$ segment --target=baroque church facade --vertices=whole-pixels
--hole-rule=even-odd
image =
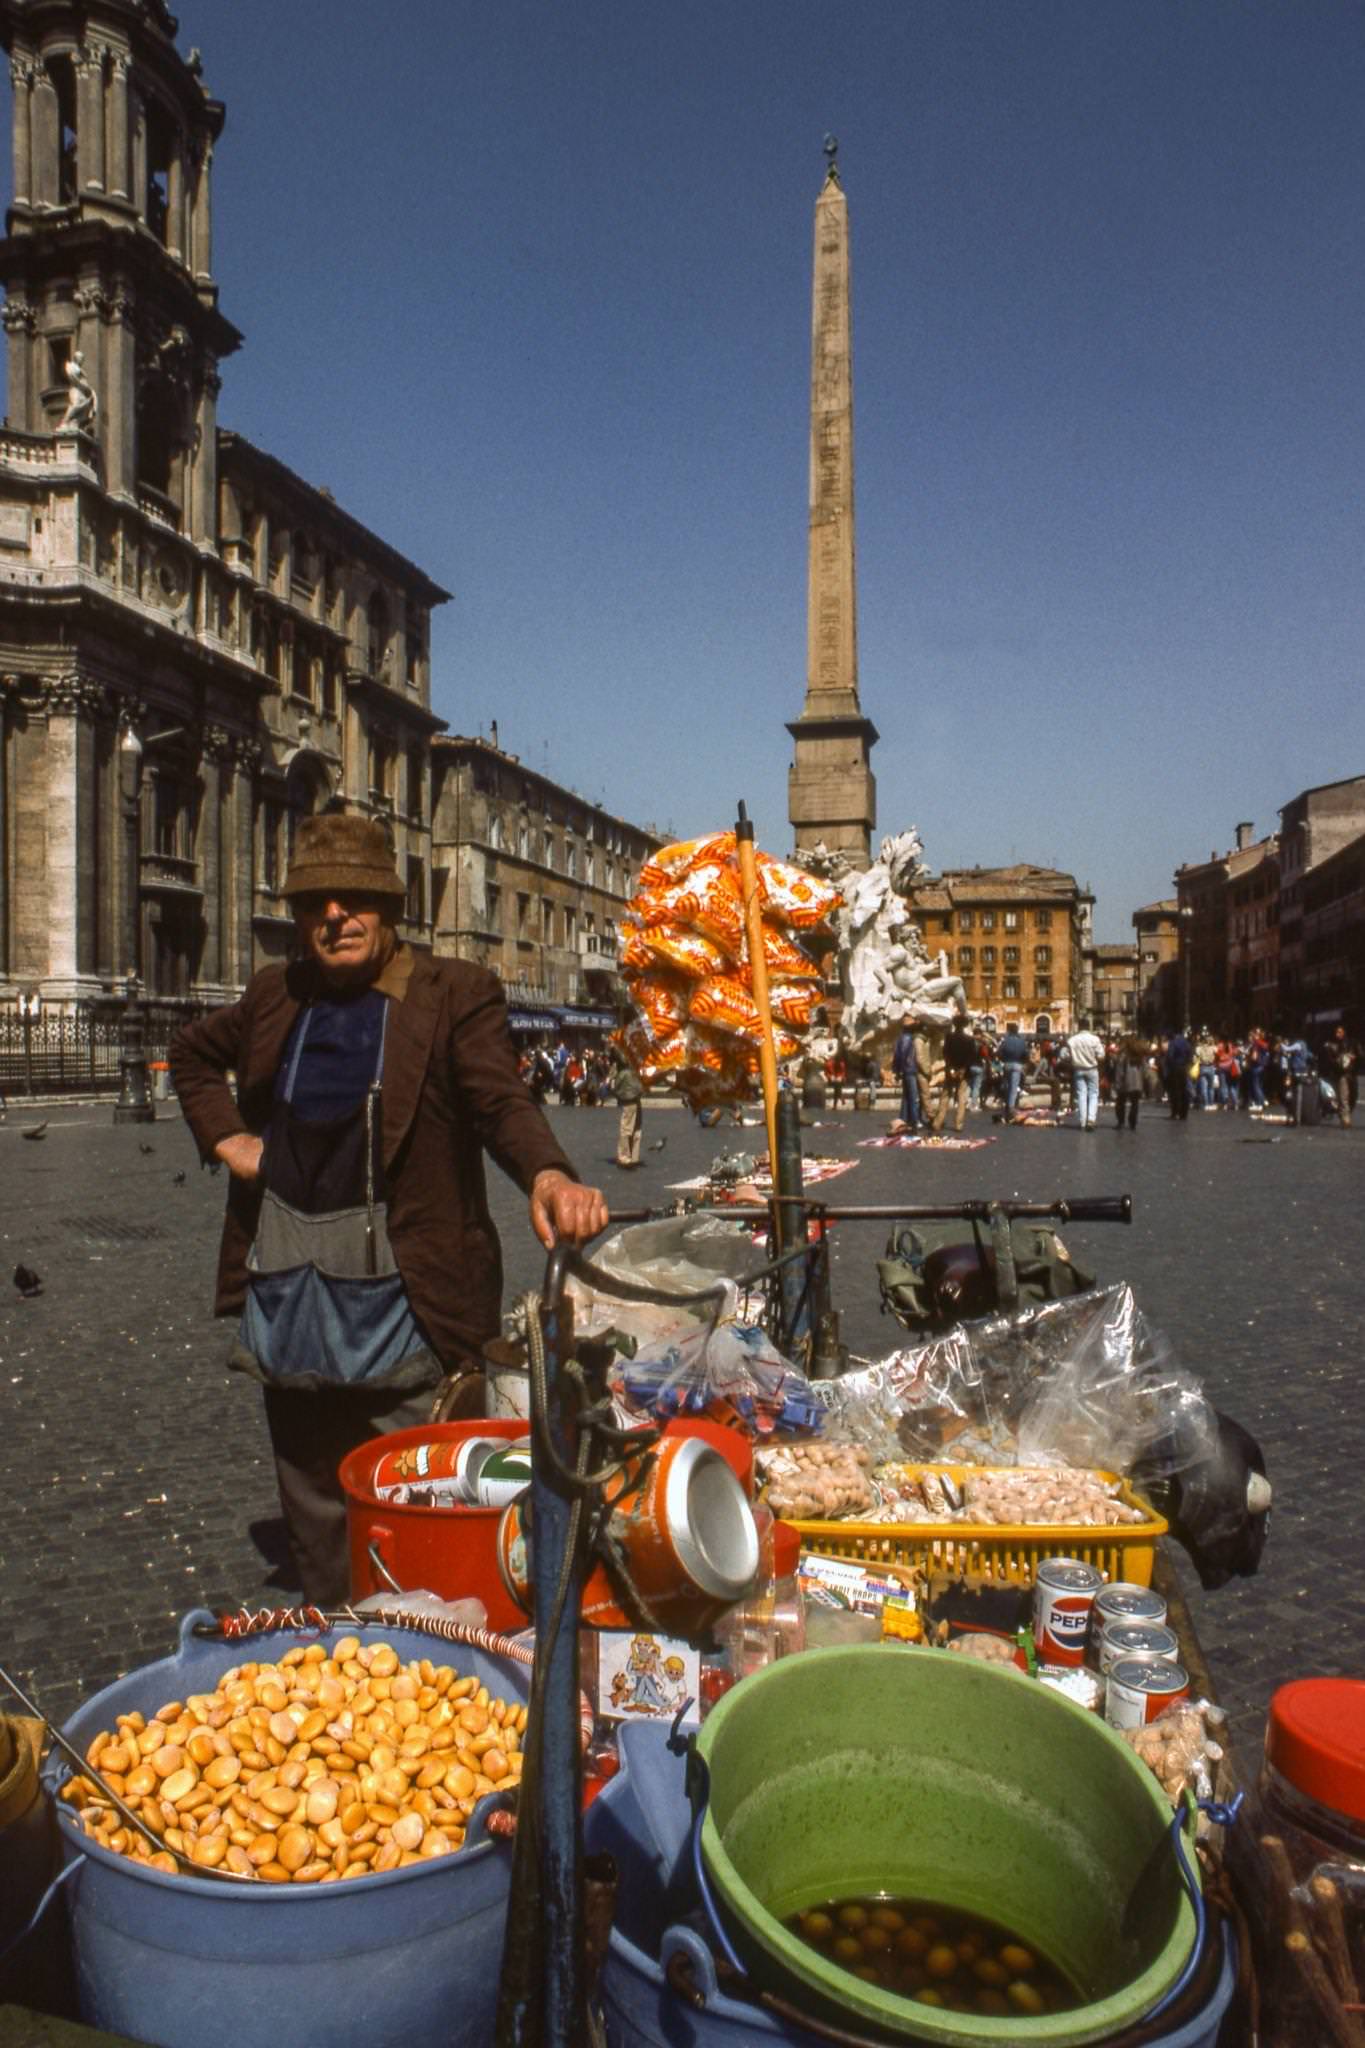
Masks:
[[[164,0],[0,0],[0,31],[13,82],[13,197],[0,250],[9,407],[0,438],[0,1005],[74,1006],[123,990],[132,975],[151,997],[211,1004],[234,996],[255,968],[286,953],[291,927],[280,891],[297,818],[326,805],[386,819],[408,889],[404,937],[432,945],[431,806],[430,612],[449,595],[318,488],[217,422],[221,367],[243,339],[220,310],[212,269],[211,170],[225,111],[206,89],[196,51],[182,59]]]

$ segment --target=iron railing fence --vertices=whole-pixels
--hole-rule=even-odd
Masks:
[[[120,1082],[120,1053],[122,1037],[122,1005],[115,1001],[48,1008],[36,1017],[22,1016],[16,1009],[0,1005],[0,1093],[7,1100],[33,1096],[117,1093]],[[182,1000],[171,1004],[148,1000],[142,1004],[145,1058],[150,1065],[165,1061],[170,1041],[180,1025],[202,1014],[207,1006]]]

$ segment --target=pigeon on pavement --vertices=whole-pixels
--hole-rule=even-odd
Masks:
[[[38,1141],[45,1138],[49,1122],[45,1120],[37,1126],[26,1128],[21,1131],[22,1138],[31,1141]]]
[[[177,1186],[186,1186],[187,1176],[183,1170],[175,1174],[173,1178],[173,1184]]]
[[[14,1270],[13,1283],[23,1297],[32,1298],[43,1293],[43,1281],[36,1271],[20,1263]]]
[[[651,1143],[647,1149],[654,1152],[662,1152],[665,1148],[667,1142],[666,1137],[662,1137]]]

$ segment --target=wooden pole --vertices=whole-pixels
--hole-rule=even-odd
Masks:
[[[759,1051],[769,1150],[769,1167],[775,1192],[778,1185],[778,1148],[777,1109],[779,1086],[764,942],[753,827],[741,800],[735,829],[753,992],[761,1024]],[[781,1204],[777,1204],[779,1246],[786,1242],[787,1233],[782,1228]]]

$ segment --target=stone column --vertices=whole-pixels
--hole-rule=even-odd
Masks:
[[[59,203],[61,128],[59,105],[55,87],[44,66],[36,67],[31,99],[32,197],[35,206],[52,208]]]
[[[194,163],[191,230],[191,268],[197,282],[210,282],[212,273],[211,170],[213,152],[211,139],[205,135],[200,140]]]
[[[78,194],[105,190],[104,53],[98,48],[77,53],[73,61],[77,80],[77,112]]]
[[[105,387],[99,394],[102,416],[101,433],[107,491],[133,499],[136,493],[136,346],[133,325],[133,303],[126,289],[116,284],[108,299],[108,324],[105,331]]]
[[[78,721],[84,685],[73,671],[51,678],[45,687],[48,707],[46,798],[48,957],[48,981],[69,985],[53,992],[75,994],[78,971],[79,875],[78,760]]]
[[[31,433],[38,401],[33,390],[32,363],[36,330],[36,312],[21,293],[11,289],[0,312],[0,318],[8,338],[8,393],[10,422],[18,431]]]
[[[195,435],[190,455],[190,486],[188,494],[188,530],[192,538],[209,543],[216,539],[217,487],[216,452],[216,399],[222,385],[212,358],[206,358],[203,374],[195,399]]]
[[[231,797],[231,817],[234,851],[230,895],[232,914],[231,980],[244,987],[254,969],[254,778],[261,761],[261,743],[253,738],[243,737],[236,741]]]
[[[148,146],[146,109],[140,95],[130,89],[130,102],[132,118],[132,199],[139,219],[145,222],[147,217],[148,168]]]
[[[107,188],[112,197],[124,199],[129,198],[129,58],[120,51],[111,56],[106,94]]]
[[[166,246],[168,253],[177,261],[185,262],[185,205],[186,187],[184,146],[183,139],[177,136],[172,146],[167,177],[167,213]]]
[[[14,102],[13,151],[13,197],[16,205],[28,205],[31,198],[31,97],[35,74],[34,64],[25,57],[12,57],[10,68]]]
[[[204,944],[199,979],[220,986],[228,980],[226,914],[228,908],[227,893],[232,869],[231,846],[224,841],[230,820],[224,795],[231,779],[232,736],[222,726],[210,725],[204,729],[202,766],[203,790],[200,813],[199,858],[199,881],[203,892]]]

